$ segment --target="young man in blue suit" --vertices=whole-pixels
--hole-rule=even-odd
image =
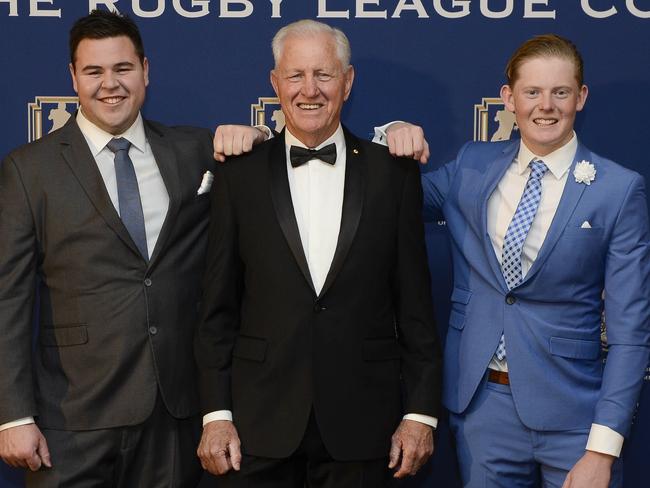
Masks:
[[[462,147],[454,161],[422,177],[427,219],[445,218],[451,239],[454,270],[454,285],[445,354],[444,401],[451,413],[450,422],[456,441],[464,487],[529,487],[598,488],[622,486],[621,464],[617,459],[630,426],[648,360],[650,327],[650,270],[648,216],[643,177],[591,152],[579,142],[573,128],[576,113],[583,108],[589,91],[583,83],[583,62],[573,43],[552,34],[529,39],[514,53],[506,69],[508,83],[500,90],[506,108],[515,114],[522,141],[493,143],[471,142]],[[400,152],[426,158],[426,145],[415,126],[401,125],[387,135],[394,148],[397,138],[408,141]],[[604,363],[600,342],[601,310],[606,312],[608,359]]]

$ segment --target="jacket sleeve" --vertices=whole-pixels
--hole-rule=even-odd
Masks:
[[[32,329],[36,279],[37,255],[37,244],[33,217],[21,175],[13,159],[10,155],[4,160],[0,169],[0,370],[0,425],[21,418],[37,415],[35,401],[31,362]]]

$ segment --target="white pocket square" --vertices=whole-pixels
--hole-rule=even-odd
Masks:
[[[589,229],[592,228],[592,227],[588,221],[584,221],[581,226],[581,228],[585,229]]]
[[[204,175],[203,176],[200,186],[197,191],[197,195],[200,195],[209,192],[210,189],[212,185],[214,177],[212,173],[210,171],[206,171]]]

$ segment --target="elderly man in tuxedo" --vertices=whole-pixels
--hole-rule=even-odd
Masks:
[[[415,473],[433,450],[432,430],[439,412],[440,360],[432,308],[421,218],[421,186],[416,162],[392,158],[385,148],[358,139],[340,124],[341,109],[351,90],[354,76],[347,39],[341,31],[308,19],[281,28],[273,40],[275,66],[270,79],[281,103],[287,124],[284,132],[234,163],[218,167],[212,194],[211,219],[202,316],[196,342],[204,425],[199,455],[206,470],[222,475],[218,486],[313,487],[383,487],[394,467],[396,478]]]
[[[0,170],[0,457],[12,466],[27,468],[27,487],[194,487],[202,473],[195,451],[201,433],[192,343],[200,294],[200,278],[207,243],[209,172],[213,167],[211,133],[197,129],[173,129],[143,119],[140,112],[148,82],[148,62],[138,30],[133,21],[114,13],[96,11],[76,22],[70,32],[71,76],[81,109],[60,129],[9,154]],[[32,337],[33,309],[38,309],[38,336]]]
[[[445,218],[451,238],[454,270],[452,306],[445,349],[443,401],[450,411],[464,486],[596,488],[621,487],[621,446],[630,428],[650,350],[650,241],[645,185],[638,174],[596,154],[580,143],[573,129],[575,116],[585,106],[588,90],[583,83],[583,61],[574,44],[556,35],[544,35],[528,40],[515,51],[506,68],[508,83],[500,90],[506,108],[514,113],[522,140],[493,143],[467,143],[454,161],[422,177],[427,219]],[[416,141],[410,146],[425,150],[420,128],[395,124],[388,136],[379,134],[378,139]],[[605,364],[601,347],[601,312],[605,308],[608,352]],[[394,152],[423,156],[407,147]]]

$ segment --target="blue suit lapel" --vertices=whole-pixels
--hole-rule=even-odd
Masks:
[[[494,251],[490,237],[488,233],[487,216],[487,205],[490,197],[515,157],[519,146],[519,140],[509,145],[503,150],[502,154],[493,161],[485,173],[485,181],[478,202],[480,206],[479,211],[480,213],[482,238],[485,254],[499,284],[502,289],[507,292],[508,288],[503,277],[500,264]]]
[[[583,160],[591,161],[591,153],[581,144],[579,144],[572,164],[567,179],[557,210],[538,255],[529,271],[524,278],[520,286],[531,280],[547,259],[557,243],[569,220],[586,187],[585,183],[576,183],[573,173],[576,163]]]

